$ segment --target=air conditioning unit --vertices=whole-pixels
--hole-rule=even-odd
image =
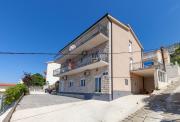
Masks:
[[[89,76],[90,75],[90,71],[85,71],[84,74],[84,76]]]
[[[76,47],[76,45],[74,44],[69,47],[69,51],[71,51],[75,49]]]

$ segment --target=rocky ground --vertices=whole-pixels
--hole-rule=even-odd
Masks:
[[[158,95],[157,95],[150,100],[147,105],[142,108],[126,118],[126,119],[123,120],[123,122],[180,122],[180,79],[179,81],[172,84],[162,93]]]

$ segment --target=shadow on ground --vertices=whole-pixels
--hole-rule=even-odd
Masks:
[[[162,122],[178,122],[176,121],[180,122],[180,93],[175,93],[171,95],[170,93],[162,93],[159,95],[154,96],[153,100],[152,97],[148,98],[145,98],[144,101],[148,103],[145,107],[147,110],[150,110],[154,112],[161,112],[165,114],[163,115],[171,116],[170,118],[172,119],[168,120],[170,119],[165,120],[167,119],[162,120]],[[173,118],[172,118],[172,116],[175,116],[179,119]]]

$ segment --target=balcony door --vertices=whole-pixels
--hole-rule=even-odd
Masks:
[[[95,92],[101,92],[101,77],[95,77]]]

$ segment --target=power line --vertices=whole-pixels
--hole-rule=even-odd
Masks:
[[[57,53],[48,53],[34,52],[0,52],[0,55],[57,55]]]
[[[63,55],[84,55],[81,53],[68,53],[70,52],[63,54],[57,53],[53,53],[39,52],[10,52],[0,51],[0,55],[50,55],[54,56]],[[96,54],[120,54],[127,53],[131,54],[141,52],[145,53],[143,52],[149,52],[154,51],[159,49],[148,49],[150,50],[145,50],[143,51],[139,50],[131,52],[125,52],[127,51],[121,52],[108,53],[102,52],[103,53],[99,52]],[[94,52],[90,53],[87,54],[94,54]]]

